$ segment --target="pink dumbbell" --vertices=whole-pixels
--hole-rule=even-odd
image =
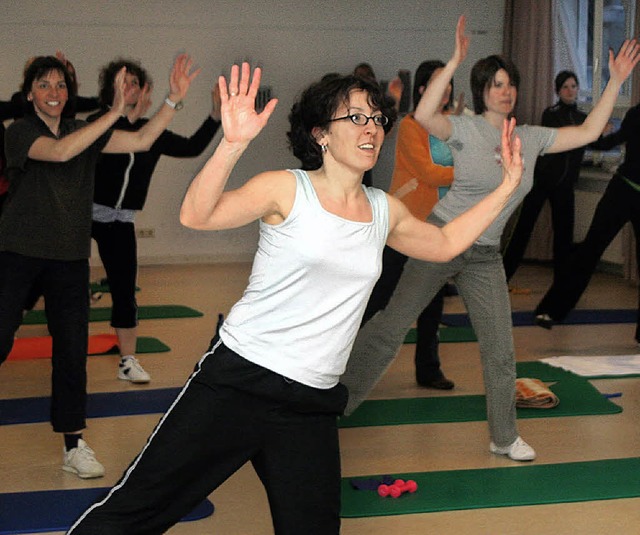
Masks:
[[[390,496],[394,498],[397,498],[406,492],[413,493],[417,490],[418,486],[416,482],[412,480],[405,481],[398,479],[391,485],[385,485],[383,484],[378,487],[378,494],[383,497]]]

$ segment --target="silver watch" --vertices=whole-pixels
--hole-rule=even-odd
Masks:
[[[184,105],[183,101],[174,102],[167,96],[164,101],[168,106],[177,111],[181,110],[184,106]]]

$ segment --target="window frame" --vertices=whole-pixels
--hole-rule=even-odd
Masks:
[[[575,11],[562,0],[555,0],[554,5],[554,63],[556,72],[567,69],[574,70],[577,74],[580,81],[579,101],[589,109],[599,98],[606,83],[603,77],[603,65],[607,65],[608,59],[607,51],[603,50],[604,32],[604,0],[575,0]],[[625,36],[632,36],[634,27],[636,4],[635,0],[620,0],[625,10]],[[623,84],[616,106],[616,113],[631,106],[632,73],[628,80]],[[589,8],[593,7],[593,36],[589,36]],[[592,58],[591,65],[588,64],[588,50],[590,46],[592,50]],[[588,68],[591,68],[591,88],[588,87]],[[578,46],[570,46],[574,42]]]

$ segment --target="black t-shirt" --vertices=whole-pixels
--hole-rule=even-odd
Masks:
[[[69,261],[90,258],[91,213],[92,209],[95,167],[98,156],[110,138],[112,130],[108,131],[81,153],[67,162],[50,162],[34,160],[28,157],[28,153],[35,140],[42,136],[56,138],[43,121],[35,115],[28,115],[10,125],[6,132],[6,175],[9,181],[9,194],[0,219],[0,250],[13,252],[32,257]],[[64,137],[85,125],[84,121],[62,118],[60,126],[60,137]]]

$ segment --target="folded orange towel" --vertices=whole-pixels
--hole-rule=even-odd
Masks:
[[[516,381],[516,406],[523,408],[552,408],[559,404],[559,399],[543,382],[538,379],[532,378],[518,378]]]

